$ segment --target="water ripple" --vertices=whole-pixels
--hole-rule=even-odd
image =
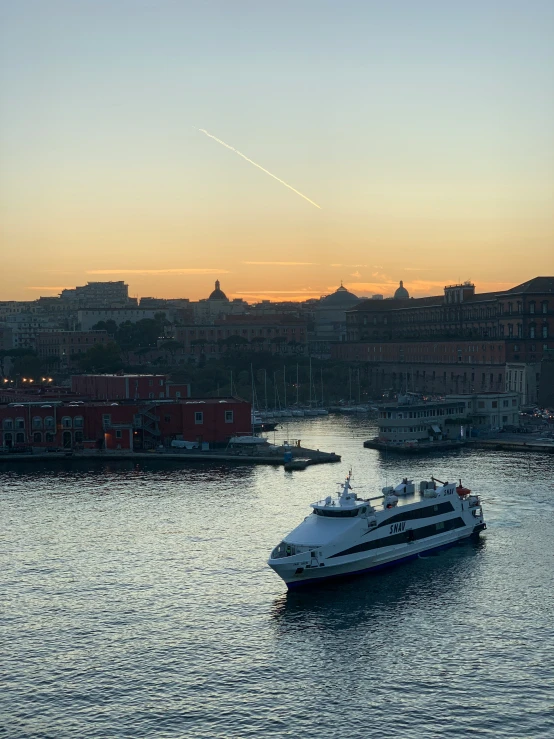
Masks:
[[[310,468],[297,476],[275,469],[199,465],[185,470],[157,463],[73,464],[69,469],[33,466],[0,472],[0,572],[1,634],[0,657],[0,735],[13,739],[78,739],[212,737],[307,737],[357,739],[553,738],[554,730],[553,671],[552,667],[554,598],[551,577],[554,554],[551,527],[554,498],[552,460],[546,457],[463,451],[432,459],[398,460],[361,447],[361,441],[372,434],[363,420],[330,418],[292,422],[285,433],[310,445],[344,454],[342,466]],[[480,542],[460,545],[437,556],[421,558],[395,570],[303,592],[289,593],[264,563],[270,549],[307,513],[307,505],[340,478],[351,463],[356,487],[364,495],[404,476],[462,478],[482,494],[489,529]]]

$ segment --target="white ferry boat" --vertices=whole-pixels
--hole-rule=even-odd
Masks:
[[[416,558],[422,554],[445,548],[471,536],[476,536],[486,528],[480,498],[461,484],[442,482],[434,478],[420,483],[418,495],[411,480],[405,479],[396,487],[385,487],[379,497],[362,499],[353,492],[350,472],[337,495],[331,495],[311,505],[313,511],[272,552],[268,564],[291,588],[323,581],[335,577],[353,575],[383,568]],[[418,498],[413,503],[405,499],[411,495]],[[399,505],[399,495],[403,495],[403,503]]]

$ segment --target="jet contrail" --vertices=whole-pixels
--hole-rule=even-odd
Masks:
[[[197,129],[197,130],[234,152],[248,162],[273,178],[285,186],[317,208],[321,210],[321,206],[320,206],[305,195],[296,189],[249,158],[233,147],[218,138],[214,136],[204,129]]]

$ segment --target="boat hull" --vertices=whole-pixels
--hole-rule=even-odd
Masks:
[[[475,526],[433,537],[433,541],[406,544],[396,550],[385,554],[359,558],[329,566],[326,562],[323,566],[304,568],[301,573],[297,573],[298,568],[296,564],[282,564],[278,561],[270,561],[269,564],[284,581],[289,589],[295,589],[319,584],[332,580],[366,574],[399,565],[419,557],[446,549],[462,541],[478,536],[480,532],[486,528],[486,524],[482,523]]]

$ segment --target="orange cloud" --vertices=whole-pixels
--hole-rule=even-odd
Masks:
[[[46,286],[27,286],[26,289],[29,290],[52,291],[61,291],[67,289],[72,289],[76,286],[56,286],[52,287]]]
[[[194,275],[225,274],[230,274],[229,270],[209,268],[170,268],[168,269],[109,269],[87,270],[86,274],[102,275],[117,274],[161,275],[188,274]]]
[[[283,266],[311,266],[317,264],[312,262],[306,262],[284,261],[243,261],[242,263],[246,265],[260,265]]]

